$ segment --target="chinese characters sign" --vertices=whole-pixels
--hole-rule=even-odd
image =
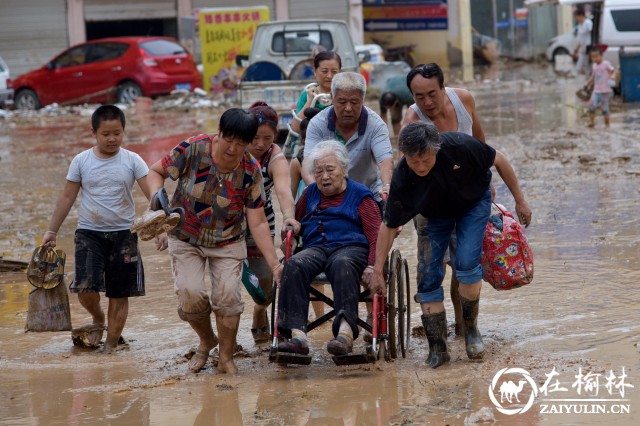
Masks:
[[[202,60],[204,68],[204,87],[208,92],[217,93],[224,93],[235,88],[240,76],[235,61],[237,54],[248,55],[250,50],[256,28],[260,23],[269,21],[269,7],[263,7],[239,8],[208,8],[199,10],[199,28],[201,44]]]

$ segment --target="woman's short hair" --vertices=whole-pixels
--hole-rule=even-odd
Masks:
[[[251,143],[254,139],[258,129],[258,120],[255,115],[248,112],[240,108],[230,108],[223,113],[220,119],[219,126],[220,131],[226,138],[239,138],[247,144]]]
[[[356,91],[362,94],[363,101],[366,94],[366,81],[363,75],[357,72],[342,72],[335,75],[332,80],[331,93],[334,99],[338,90],[345,91]]]
[[[422,122],[416,122],[410,124],[403,128],[399,135],[399,149],[404,155],[411,156],[420,155],[427,152],[437,154],[440,148],[440,140],[438,131],[434,125]]]
[[[324,50],[316,53],[313,58],[314,65],[314,69],[318,69],[320,67],[320,63],[327,60],[337,60],[340,70],[342,65],[340,55],[334,51]]]
[[[340,142],[336,140],[328,140],[318,143],[308,156],[309,159],[308,164],[308,171],[313,175],[315,167],[315,162],[320,159],[330,156],[334,156],[339,164],[342,168],[345,174],[345,178],[348,175],[349,161],[348,153],[345,146]]]
[[[278,119],[278,115],[274,108],[273,108],[263,101],[256,101],[250,106],[248,111],[256,116],[258,120],[259,126],[268,125],[277,133]]]

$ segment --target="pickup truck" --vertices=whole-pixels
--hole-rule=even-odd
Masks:
[[[319,19],[303,19],[299,20],[276,21],[260,24],[256,29],[249,56],[236,56],[236,63],[246,68],[238,86],[241,108],[248,108],[254,101],[264,101],[278,111],[280,119],[278,136],[276,142],[280,144],[284,143],[288,133],[287,124],[292,120],[292,109],[295,109],[299,96],[306,85],[314,81],[312,52],[319,44],[327,50],[336,51],[342,58],[342,71],[358,71],[360,61],[351,38],[346,22],[337,20]],[[367,61],[367,54],[362,54],[361,61]]]

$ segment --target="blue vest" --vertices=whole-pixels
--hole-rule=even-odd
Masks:
[[[347,178],[347,187],[344,198],[340,206],[328,208],[322,210],[318,208],[321,193],[316,183],[313,183],[307,187],[306,198],[306,213],[301,222],[304,247],[322,246],[329,248],[334,248],[351,245],[369,247],[369,243],[363,231],[361,220],[357,210],[365,196],[370,196],[373,200],[373,195],[367,187]]]

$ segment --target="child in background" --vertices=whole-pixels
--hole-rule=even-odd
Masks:
[[[610,63],[602,58],[602,48],[595,46],[591,48],[590,56],[592,63],[592,74],[584,86],[595,85],[589,103],[589,108],[590,120],[589,127],[594,127],[595,123],[595,112],[598,107],[601,108],[604,119],[605,127],[609,127],[610,123],[609,110],[609,103],[613,93],[612,88],[615,84],[616,76],[616,70]]]

